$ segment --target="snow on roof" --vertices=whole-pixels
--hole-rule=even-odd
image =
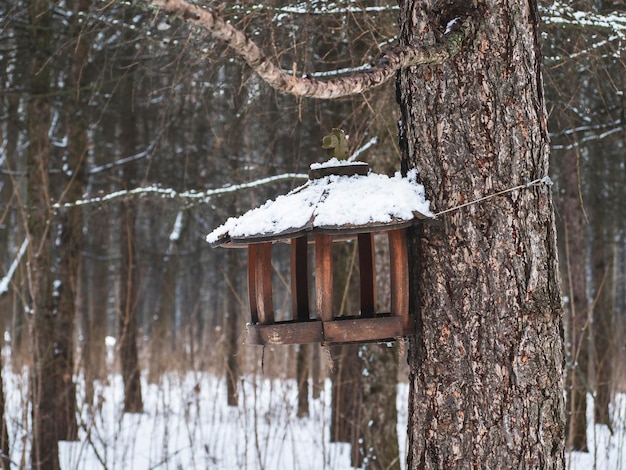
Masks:
[[[369,165],[365,162],[358,161],[354,161],[343,159],[341,160],[335,157],[321,163],[314,163],[310,165],[310,169],[314,169],[334,167],[341,166],[349,166],[362,165],[366,166]]]
[[[393,177],[372,173],[361,175],[343,176],[333,175],[311,180],[290,192],[249,211],[237,218],[230,218],[206,237],[207,242],[215,246],[230,242],[243,244],[291,237],[300,232],[349,229],[353,231],[362,228],[409,223],[417,218],[428,218],[433,216],[429,208],[429,202],[425,199],[423,186],[417,183],[417,171],[413,170],[404,178],[397,172]]]

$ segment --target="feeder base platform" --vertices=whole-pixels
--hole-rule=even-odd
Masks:
[[[400,337],[415,335],[415,326],[413,317],[409,317],[409,325],[405,326],[402,318],[397,316],[383,315],[373,317],[339,317],[332,321],[324,322],[320,320],[279,322],[267,325],[258,324],[248,324],[247,329],[247,344],[256,345],[278,345],[314,343],[318,342],[328,344],[361,343],[390,341]]]

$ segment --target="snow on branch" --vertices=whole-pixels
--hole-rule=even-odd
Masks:
[[[292,14],[324,16],[329,16],[343,14],[357,14],[361,13],[368,14],[384,12],[394,12],[400,9],[397,5],[367,6],[351,4],[346,6],[343,6],[326,2],[303,2],[294,5],[276,6],[268,6],[260,3],[252,6],[233,5],[228,7],[234,11],[247,12],[267,10],[276,14]]]
[[[367,142],[362,146],[355,151],[347,160],[350,161],[355,161],[356,158],[361,154],[367,150],[374,145],[378,143],[378,137],[374,136]]]
[[[603,140],[611,135],[622,132],[626,128],[623,126],[619,126],[603,133],[597,134],[589,135],[578,140],[573,143],[566,145],[551,145],[551,149],[556,150],[570,150],[588,142],[597,141]]]
[[[549,133],[550,138],[553,139],[562,136],[566,136],[578,133],[593,131],[603,130],[609,128],[612,132],[610,133],[618,132],[622,129],[625,129],[621,119],[618,119],[609,123],[605,123],[589,125],[580,126],[559,131],[555,133]],[[591,120],[590,118],[587,119]]]
[[[460,51],[464,41],[474,33],[474,26],[471,20],[467,19],[444,36],[444,41],[429,47],[420,47],[415,45],[395,47],[382,55],[378,61],[365,69],[356,71],[348,76],[329,79],[324,81],[308,76],[299,77],[285,72],[266,55],[259,46],[244,34],[215,13],[182,0],[148,0],[154,5],[160,8],[166,13],[182,17],[186,22],[200,27],[227,45],[239,56],[266,82],[273,88],[284,93],[321,99],[332,99],[340,97],[359,94],[381,85],[395,76],[395,72],[402,68],[418,65],[439,65],[452,58]]]
[[[612,43],[616,43],[615,49],[612,53],[599,55],[598,58],[604,59],[608,57],[616,58],[620,58],[620,50],[621,43],[625,37],[623,34],[615,34],[598,41],[581,50],[562,56],[563,55],[551,56],[545,56],[546,61],[559,62],[565,59],[569,60],[571,59],[575,59],[582,56],[590,56],[598,49],[608,46]]]
[[[109,169],[144,158],[149,157],[157,144],[155,140],[147,149],[140,152],[134,155],[121,159],[93,168],[87,172],[91,175],[96,174]]]
[[[308,179],[308,174],[292,173],[285,173],[236,185],[232,185],[205,191],[191,191],[178,192],[170,188],[163,188],[155,186],[142,187],[129,190],[124,190],[118,191],[104,195],[66,203],[57,203],[52,205],[53,209],[68,208],[106,202],[121,198],[133,196],[142,196],[155,195],[164,198],[190,202],[206,203],[214,196],[230,193],[245,189],[253,188],[278,181],[290,179]]]
[[[626,15],[616,12],[605,14],[601,14],[591,11],[585,11],[577,10],[561,2],[555,2],[551,5],[538,7],[544,23],[566,26],[573,26],[585,28],[593,28],[611,30],[621,38],[626,37]]]
[[[8,292],[10,283],[17,268],[21,259],[26,251],[28,244],[28,238],[26,238],[22,244],[17,254],[8,271],[4,277],[0,281],[0,296]]]

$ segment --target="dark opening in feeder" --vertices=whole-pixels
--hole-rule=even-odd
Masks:
[[[408,262],[406,238],[406,228],[422,219],[431,217],[422,187],[416,181],[416,172],[404,177],[397,174],[393,177],[371,173],[367,163],[342,161],[334,158],[323,164],[312,165],[308,182],[292,191],[225,223],[206,237],[212,246],[248,247],[248,285],[250,313],[247,335],[247,344],[298,344],[321,342],[330,344],[381,341],[412,335],[415,331],[414,319],[409,310]],[[333,271],[332,242],[357,240],[360,276],[360,312],[352,316],[337,316],[333,310]],[[275,322],[272,295],[272,245],[277,242],[290,243],[291,299],[291,320]],[[390,284],[390,312],[376,312],[376,269],[374,255],[375,238],[386,235],[389,242]],[[315,312],[309,312],[309,276],[313,272],[315,281]],[[314,268],[310,271],[308,252],[314,249]]]

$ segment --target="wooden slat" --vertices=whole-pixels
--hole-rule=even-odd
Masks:
[[[252,244],[248,246],[248,267],[247,271],[248,281],[248,293],[251,321],[253,324],[258,323],[258,311],[256,289],[256,276],[257,254],[257,245]]]
[[[309,320],[308,276],[307,236],[304,236],[291,240],[291,294],[292,318],[301,321]]]
[[[331,321],[333,318],[333,288],[332,265],[332,240],[331,236],[323,234],[316,234],[315,239],[315,271],[316,305],[318,318],[324,321]]]
[[[366,317],[373,317],[376,307],[376,279],[374,235],[371,233],[363,233],[358,235],[359,264],[360,274],[360,298],[361,316]]]
[[[305,344],[319,342],[330,344],[387,341],[414,334],[414,323],[410,321],[408,329],[403,328],[401,317],[386,316],[386,317],[363,318],[359,317],[351,319],[334,320],[330,322],[313,321],[305,322],[281,322],[270,325],[252,324],[247,324],[247,333],[246,344],[251,345],[274,345]]]
[[[408,266],[408,254],[405,228],[388,232],[390,259],[390,277],[391,299],[390,309],[393,316],[401,317],[405,328],[409,328],[409,289]]]
[[[390,340],[406,335],[402,317],[389,316],[387,317],[361,318],[338,320],[330,322],[324,322],[323,326],[324,334],[324,343],[340,343],[363,342]]]
[[[308,174],[310,179],[317,179],[332,175],[344,176],[363,175],[367,175],[369,171],[369,165],[366,163],[354,163],[350,165],[343,165],[310,169]]]
[[[274,323],[274,318],[272,294],[272,286],[271,277],[272,273],[271,262],[271,255],[272,243],[261,243],[257,245],[255,276],[256,292],[256,299],[258,318],[258,322],[265,325]]]
[[[247,336],[246,343],[252,345],[274,345],[303,344],[319,342],[323,342],[322,321],[311,321],[309,322],[296,322],[276,323],[272,325],[249,324],[247,327]]]

